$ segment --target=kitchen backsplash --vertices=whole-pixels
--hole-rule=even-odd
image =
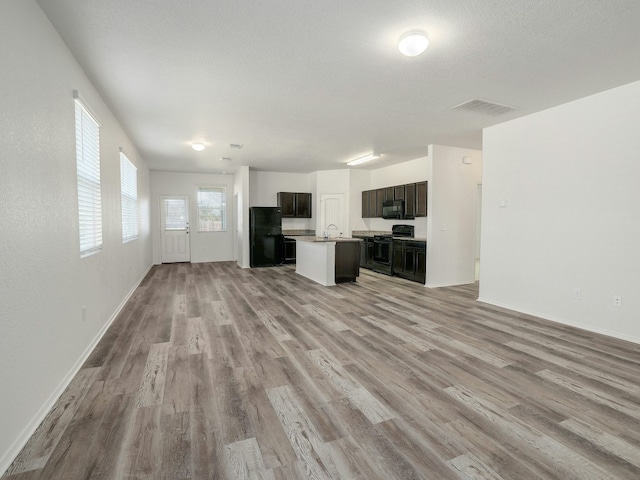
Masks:
[[[388,231],[366,230],[353,230],[352,232],[352,236],[358,235],[363,236],[385,235],[391,235],[392,231]]]
[[[315,230],[303,229],[286,229],[288,230],[283,229],[282,232],[283,235],[296,236],[296,235],[301,236],[315,236]]]

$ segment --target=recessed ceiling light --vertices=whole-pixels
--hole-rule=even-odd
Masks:
[[[348,166],[353,166],[361,164],[369,161],[375,159],[380,158],[381,155],[372,153],[372,154],[367,155],[353,160],[347,163]]]
[[[205,149],[205,145],[202,143],[198,142],[194,142],[193,144],[192,142],[192,148],[196,151],[201,151]]]
[[[398,49],[403,55],[413,57],[421,54],[427,49],[429,42],[425,32],[419,31],[411,31],[402,35],[399,40]]]

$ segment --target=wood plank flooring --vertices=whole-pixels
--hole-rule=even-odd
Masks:
[[[363,271],[357,283],[325,288],[295,274],[292,266],[244,270],[229,262],[206,264],[155,265],[72,382],[2,479],[8,480],[65,479],[382,479],[640,479],[640,346],[476,302],[477,285],[429,290],[411,282]]]

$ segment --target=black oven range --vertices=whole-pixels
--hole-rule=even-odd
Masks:
[[[393,238],[407,238],[414,237],[414,226],[410,225],[393,225],[391,235],[375,235],[373,241],[374,245],[373,264],[373,269],[374,271],[388,275],[392,275],[393,255]]]

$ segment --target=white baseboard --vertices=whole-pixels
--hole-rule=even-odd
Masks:
[[[7,451],[3,453],[0,459],[0,476],[4,475],[7,470],[41,423],[83,365],[89,356],[140,284],[151,269],[153,265],[150,265],[137,281],[113,313],[70,370],[63,378],[44,403],[25,427]]]
[[[477,301],[533,316],[561,324],[577,328],[582,330],[615,338],[622,340],[631,342],[636,344],[640,344],[640,338],[612,331],[578,323],[564,318],[538,312],[491,300],[480,296]]]

